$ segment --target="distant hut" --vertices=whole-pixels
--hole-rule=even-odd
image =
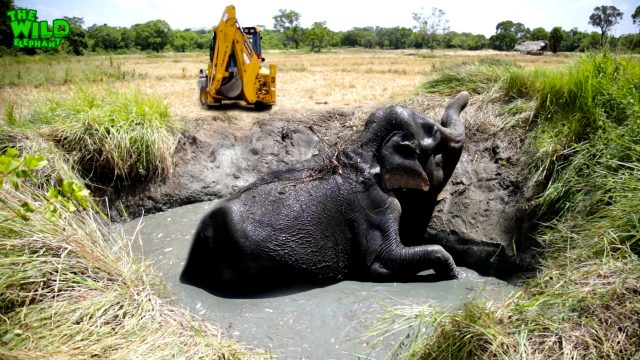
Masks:
[[[548,42],[545,40],[539,40],[537,41],[521,41],[516,44],[515,49],[519,51],[523,54],[530,55],[543,55],[544,51],[546,51],[548,47]]]

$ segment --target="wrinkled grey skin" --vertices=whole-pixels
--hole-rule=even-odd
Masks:
[[[363,131],[352,144],[338,151],[334,156],[312,159],[305,163],[267,174],[229,198],[204,217],[197,231],[180,281],[210,290],[257,291],[294,283],[332,283],[347,279],[374,281],[407,281],[420,279],[419,272],[432,268],[440,278],[455,278],[457,273],[452,257],[439,245],[410,245],[422,243],[428,221],[439,193],[449,179],[460,157],[464,141],[464,126],[458,116],[468,103],[469,95],[463,92],[450,101],[439,123],[399,106],[376,110],[367,120]]]

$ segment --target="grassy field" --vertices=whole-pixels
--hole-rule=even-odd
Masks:
[[[551,225],[538,236],[552,250],[541,275],[527,284],[524,293],[496,310],[483,304],[471,304],[462,312],[440,317],[437,338],[424,339],[414,347],[416,357],[469,358],[477,357],[522,358],[558,355],[558,344],[576,345],[565,354],[588,355],[604,349],[613,354],[637,339],[637,329],[604,332],[605,318],[591,315],[614,314],[613,319],[637,324],[637,305],[629,296],[638,294],[637,263],[633,254],[637,249],[637,218],[622,215],[637,212],[637,204],[629,196],[638,185],[637,143],[629,143],[625,133],[639,129],[624,122],[625,114],[637,114],[637,84],[615,81],[638,78],[637,66],[593,63],[591,81],[581,83],[581,66],[555,68],[577,60],[566,55],[531,57],[512,53],[343,50],[318,54],[299,52],[266,52],[267,62],[278,65],[278,102],[271,115],[341,109],[368,108],[400,102],[427,111],[431,104],[413,96],[424,91],[441,95],[467,89],[477,94],[466,113],[468,130],[487,134],[523,112],[535,110],[535,122],[513,122],[510,126],[529,132],[536,177],[549,188],[536,204],[542,220]],[[150,267],[131,255],[127,241],[104,226],[105,220],[96,209],[60,209],[64,222],[51,223],[41,211],[35,211],[25,223],[15,210],[51,203],[50,186],[58,186],[63,179],[92,180],[94,167],[108,169],[109,176],[126,178],[167,174],[180,130],[205,121],[220,126],[247,126],[271,114],[234,109],[221,113],[200,108],[196,90],[197,70],[206,65],[207,53],[116,56],[0,58],[0,109],[4,115],[0,127],[0,148],[15,147],[24,153],[44,154],[50,163],[16,189],[7,180],[14,160],[6,160],[0,217],[0,294],[2,348],[0,358],[38,358],[46,356],[85,358],[93,356],[166,358],[171,357],[230,358],[260,356],[221,339],[213,328],[166,304]],[[589,191],[593,171],[597,176],[597,197]],[[587,213],[593,221],[580,228],[579,215]],[[591,238],[589,248],[566,246]],[[165,343],[156,339],[158,333],[167,334]],[[618,336],[618,345],[607,346],[616,339],[604,335]],[[584,102],[599,93],[598,102]],[[570,300],[576,292],[589,295]],[[589,168],[594,159],[602,167]],[[570,320],[581,315],[585,322]],[[569,90],[588,89],[588,94]],[[586,110],[588,122],[580,120]],[[592,331],[603,336],[587,337]],[[611,120],[615,127],[603,127]]]
[[[416,94],[421,85],[433,74],[439,70],[461,62],[472,62],[479,59],[506,59],[525,66],[550,66],[568,62],[572,58],[564,55],[538,57],[524,56],[514,53],[501,53],[490,51],[466,52],[453,52],[437,51],[433,54],[426,51],[401,50],[397,51],[363,50],[345,50],[317,54],[283,51],[265,52],[266,64],[276,64],[278,68],[277,86],[278,92],[277,105],[273,108],[273,112],[343,109],[357,107],[368,107],[396,102]],[[18,59],[17,63],[11,58],[0,59],[0,67],[3,75],[0,79],[0,111],[10,103],[17,104],[17,111],[28,112],[29,104],[43,95],[47,96],[54,91],[59,94],[71,91],[80,84],[90,88],[106,84],[120,90],[136,88],[160,97],[167,103],[172,114],[187,120],[212,118],[212,112],[201,109],[197,95],[197,72],[206,66],[208,55],[204,53],[176,54],[167,53],[158,55],[116,55],[110,56],[70,57],[31,59]],[[262,118],[260,114],[233,111],[228,114],[232,119],[247,120]],[[16,82],[17,73],[21,74],[21,80]],[[51,80],[43,81],[47,76]]]

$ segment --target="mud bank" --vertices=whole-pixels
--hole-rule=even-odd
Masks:
[[[174,170],[170,177],[145,184],[137,184],[105,194],[109,199],[112,216],[119,222],[125,214],[130,218],[163,211],[182,205],[224,198],[239,188],[250,183],[261,175],[275,169],[308,159],[334,148],[338,142],[354,133],[355,127],[345,126],[351,119],[352,113],[342,112],[331,112],[306,116],[291,114],[275,114],[267,118],[250,124],[230,126],[219,121],[204,119],[200,119],[194,127],[199,130],[184,131],[175,158]]]

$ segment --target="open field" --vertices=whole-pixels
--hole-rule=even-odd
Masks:
[[[462,51],[438,51],[434,52],[411,50],[386,51],[378,50],[343,50],[316,54],[286,51],[265,52],[266,64],[276,64],[278,68],[277,83],[278,93],[277,103],[272,111],[279,113],[285,112],[316,111],[362,107],[367,108],[397,102],[416,94],[420,86],[437,70],[463,62],[471,62],[482,59],[509,60],[525,67],[538,66],[551,66],[570,62],[574,55],[525,56],[515,53],[501,53],[493,51],[466,52]],[[52,61],[23,59],[15,65],[10,58],[0,59],[0,67],[5,75],[0,80],[0,111],[4,110],[8,103],[15,103],[18,111],[28,111],[29,103],[53,93],[64,94],[79,85],[91,87],[109,86],[118,89],[139,88],[146,92],[159,96],[168,103],[171,113],[187,120],[199,119],[204,120],[220,116],[227,119],[261,119],[265,114],[240,111],[232,111],[222,114],[204,110],[197,100],[197,72],[206,65],[209,56],[204,53],[170,54],[96,56],[61,58]]]

